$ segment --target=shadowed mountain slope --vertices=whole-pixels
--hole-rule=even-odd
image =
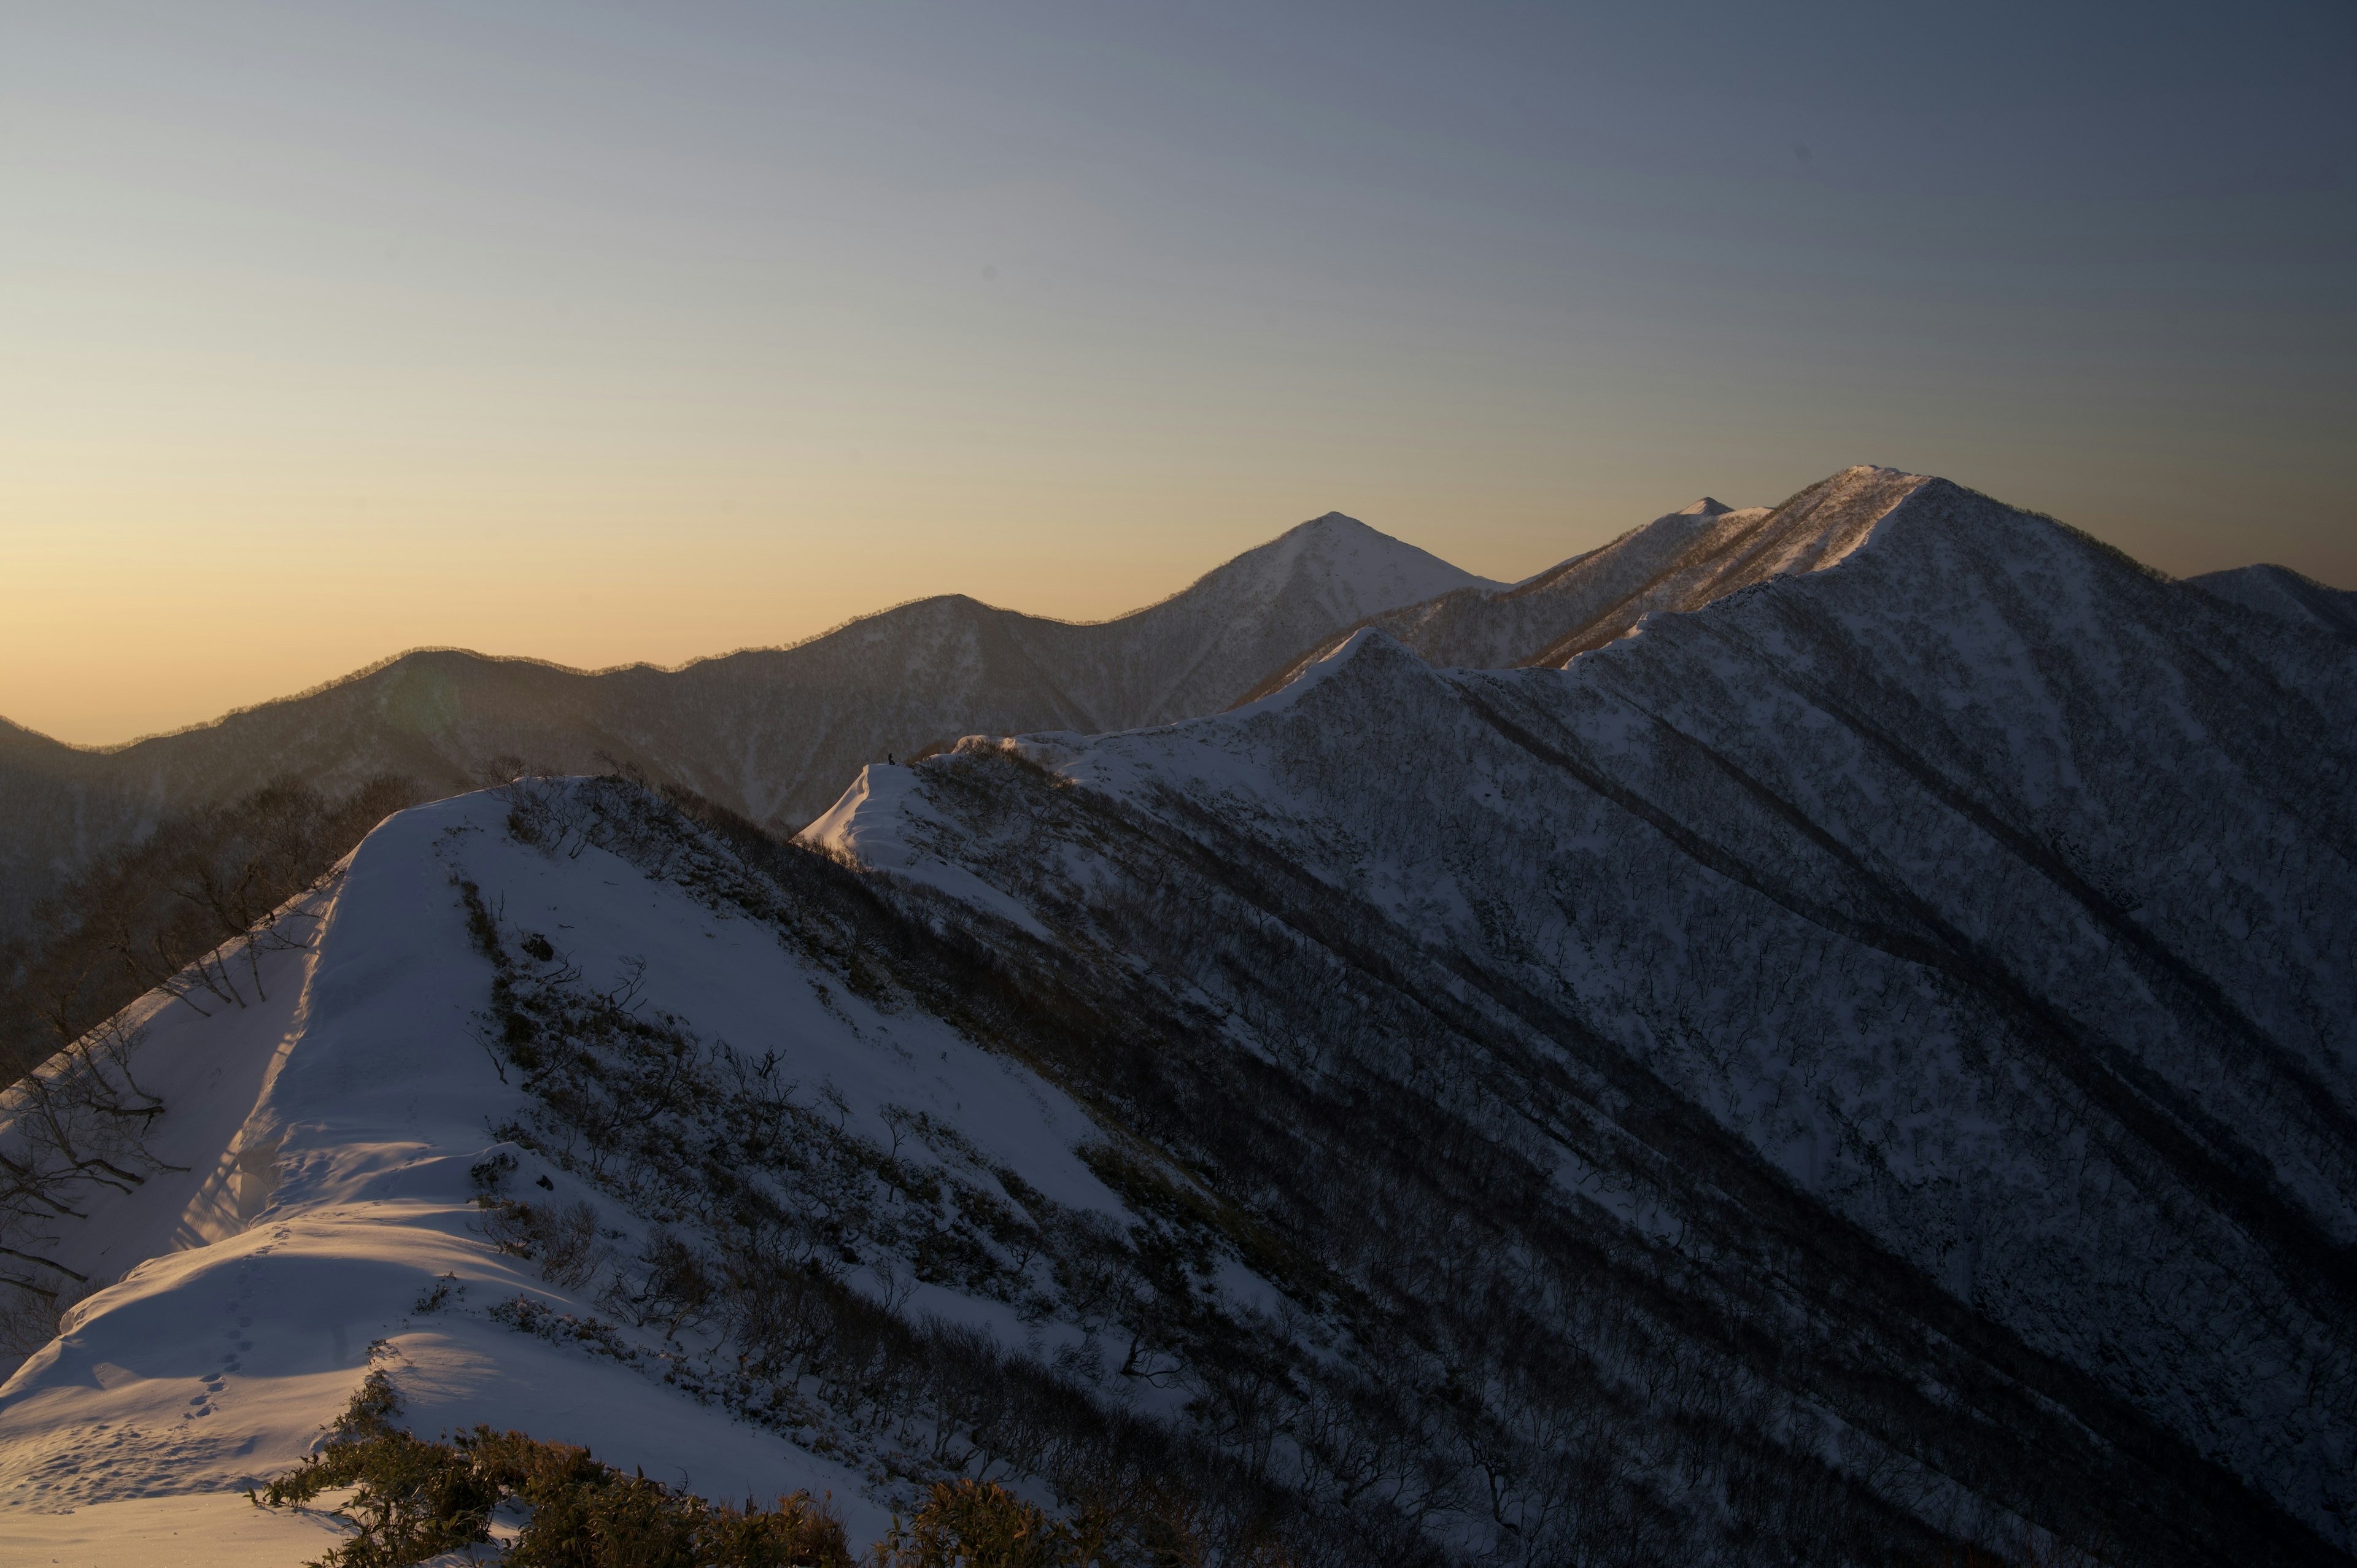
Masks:
[[[1866,1389],[1879,1377],[1940,1389],[1997,1432],[2027,1430],[1992,1402],[2000,1385],[2058,1410],[2104,1450],[2100,1487],[2143,1522],[2095,1521],[2129,1561],[2274,1561],[2292,1548],[2235,1540],[2233,1487],[2126,1473],[2173,1447],[2251,1489],[2346,1552],[2357,1515],[2357,650],[2164,578],[2072,531],[1936,480],[1856,472],[1750,528],[1720,577],[1754,585],[1553,670],[1434,670],[1383,629],[1365,628],[1278,693],[1216,718],[1132,736],[976,740],[912,770],[876,769],[808,834],[842,854],[1017,920],[1222,1019],[1230,1050],[1374,1104],[1370,1071],[1462,1090],[1496,1140],[1704,1269],[1764,1270],[1731,1294],[1791,1322],[1723,1332],[1824,1348],[1826,1418],[1928,1456],[1947,1440]],[[1375,1175],[1348,1207],[1287,1222],[1372,1266],[1384,1245],[1354,1218],[1389,1203]],[[2080,1505],[2040,1487],[1991,1453],[1979,1495],[2057,1524]],[[1904,1371],[1872,1347],[1881,1336],[1949,1347],[1973,1367]],[[1232,1133],[1199,1154],[1243,1189],[1275,1191]],[[1482,1299],[1544,1289],[1503,1264],[1449,1288]],[[1501,1259],[1560,1254],[1503,1217],[1482,1250]],[[2212,1499],[2162,1525],[2156,1486]],[[2082,1464],[2078,1436],[2028,1466]],[[1352,1122],[1300,1117],[1332,1131],[1344,1166]]]
[[[2322,630],[2347,641],[2357,642],[2357,592],[2334,589],[2284,566],[2265,564],[2201,575],[2187,579],[2188,584],[2215,597],[2291,622]]]

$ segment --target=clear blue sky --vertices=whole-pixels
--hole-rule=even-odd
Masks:
[[[1763,503],[1857,460],[1922,468],[2061,516],[2179,574],[2268,558],[2356,587],[2357,6],[1955,6],[686,4],[77,4],[14,10],[0,80],[0,713],[75,740],[112,740],[276,693],[410,644],[448,642],[595,664],[780,641],[912,595],[954,589],[1045,613],[1102,617],[1154,597],[1302,517],[1338,508],[1491,576],[1520,576],[1703,493]],[[274,651],[220,650],[219,628],[267,623]]]

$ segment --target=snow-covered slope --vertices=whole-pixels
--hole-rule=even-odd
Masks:
[[[559,768],[596,771],[619,758],[788,831],[821,811],[861,765],[980,729],[1124,728],[1217,710],[1306,645],[1373,613],[1485,581],[1339,513],[1328,513],[1232,560],[1170,599],[1109,622],[1073,625],[946,596],[901,606],[790,649],[744,651],[667,671],[642,666],[594,674],[454,650],[418,652],[309,693],[232,714],[215,724],[102,753],[69,747],[0,721],[0,936],[8,933],[54,880],[111,844],[147,832],[159,816],[226,800],[280,775],[299,775],[335,793],[381,771],[408,775],[434,793],[472,787],[484,763],[505,755]]]
[[[1774,1237],[1807,1251],[1855,1235],[1897,1272],[1848,1261],[1813,1328],[1759,1329],[1799,1339],[1857,1333],[1833,1297],[1879,1298],[1871,1317],[1984,1356],[2118,1456],[2181,1444],[2346,1552],[2357,1520],[2357,652],[2159,578],[2078,534],[1935,480],[1853,470],[1780,536],[1756,525],[1735,592],[1549,670],[1437,671],[1383,630],[1362,630],[1278,693],[1217,718],[1124,736],[971,742],[815,825],[813,834],[961,897],[977,882],[1070,947],[1114,954],[1168,1000],[1209,1007],[1244,1051],[1316,1079],[1382,1050],[1381,1000],[1425,1017],[1394,1025],[1405,1074],[1495,1099],[1529,1154],[1706,1271]],[[1860,1397],[1827,1397],[1854,1431],[1921,1433],[1923,1417]],[[2257,1561],[2292,1550],[2210,1538],[2181,1526],[2187,1560]]]
[[[602,1458],[722,1498],[831,1492],[860,1542],[880,1535],[914,1468],[900,1430],[837,1432],[823,1400],[785,1409],[774,1389],[757,1413],[693,1326],[609,1321],[633,1280],[630,1261],[681,1215],[617,1196],[614,1152],[576,1128],[544,1144],[532,1129],[551,1125],[489,1010],[494,981],[551,998],[580,993],[590,1017],[695,1025],[667,1041],[669,1086],[742,1067],[763,1075],[774,1115],[829,1122],[795,1149],[888,1150],[901,1220],[958,1165],[997,1195],[1077,1223],[1131,1217],[1074,1151],[1094,1130],[1083,1111],[1032,1072],[921,1013],[887,1016],[833,965],[767,924],[579,838],[531,848],[509,834],[509,802],[477,794],[391,818],[289,925],[311,932],[308,948],[231,961],[243,1006],[199,993],[210,1016],[157,993],[129,1014],[131,1077],[167,1108],[130,1167],[143,1183],[85,1180],[69,1189],[70,1213],[6,1215],[12,1273],[72,1293],[76,1274],[96,1286],[0,1391],[0,1519],[139,1498],[236,1489],[295,1464],[373,1365],[388,1369],[414,1427],[426,1433],[483,1422],[588,1445]],[[835,1192],[826,1269],[856,1294],[1050,1354],[1095,1343],[1050,1310],[948,1284],[891,1222]],[[586,1267],[565,1273],[476,1199],[490,1193],[530,1200],[550,1214],[586,1199],[597,1212]],[[24,1159],[28,1110],[20,1090],[0,1120],[0,1152]],[[619,1109],[640,1122],[661,1118],[661,1101],[634,1095]],[[506,942],[511,976],[486,956],[485,940]],[[486,925],[470,936],[465,883]]]

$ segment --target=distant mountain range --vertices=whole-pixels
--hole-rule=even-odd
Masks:
[[[1690,610],[1766,578],[1836,563],[1872,523],[1878,469],[1851,469],[1776,508],[1731,509],[1709,497],[1513,585],[1485,580],[1340,513],[1328,513],[1238,556],[1166,601],[1104,623],[1060,622],[951,595],[908,603],[789,648],[739,651],[667,671],[642,665],[594,672],[453,650],[413,651],[340,681],[182,731],[106,749],[69,746],[0,719],[0,938],[63,878],[111,845],[144,835],[164,816],[221,802],[289,774],[333,792],[381,772],[407,776],[432,795],[472,787],[501,757],[563,771],[594,771],[611,759],[689,788],[776,831],[794,832],[829,805],[862,765],[984,733],[1120,731],[1211,713],[1277,688],[1361,626],[1380,626],[1433,664],[1465,668],[1551,667],[1629,633],[1647,613]],[[2258,612],[2357,639],[2357,596],[2263,564],[2188,580],[2196,587]]]
[[[379,772],[408,775],[433,795],[475,787],[484,766],[503,756],[563,771],[596,771],[609,757],[691,788],[767,825],[792,831],[823,810],[861,766],[979,732],[1039,728],[1125,729],[1218,710],[1307,646],[1372,614],[1454,590],[1499,586],[1338,513],[1327,513],[1230,561],[1168,600],[1104,623],[1059,622],[950,595],[905,604],[792,647],[733,653],[668,671],[640,665],[590,674],[539,661],[451,650],[414,651],[327,686],[184,731],[102,750],[68,746],[0,720],[0,936],[63,876],[110,845],[147,832],[162,816],[222,802],[284,774],[337,791]]]

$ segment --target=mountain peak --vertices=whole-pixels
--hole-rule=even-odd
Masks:
[[[1712,497],[1706,495],[1673,514],[1676,516],[1714,517],[1726,514],[1734,509]]]
[[[1298,523],[1275,537],[1271,543],[1292,542],[1308,542],[1321,540],[1366,540],[1399,542],[1359,519],[1339,510],[1331,510]]]
[[[1271,589],[1277,581],[1305,576],[1315,581],[1310,590],[1346,625],[1366,615],[1419,601],[1458,587],[1502,585],[1462,570],[1443,559],[1340,511],[1329,511],[1232,559],[1199,582],[1197,588],[1216,581],[1262,581]]]

